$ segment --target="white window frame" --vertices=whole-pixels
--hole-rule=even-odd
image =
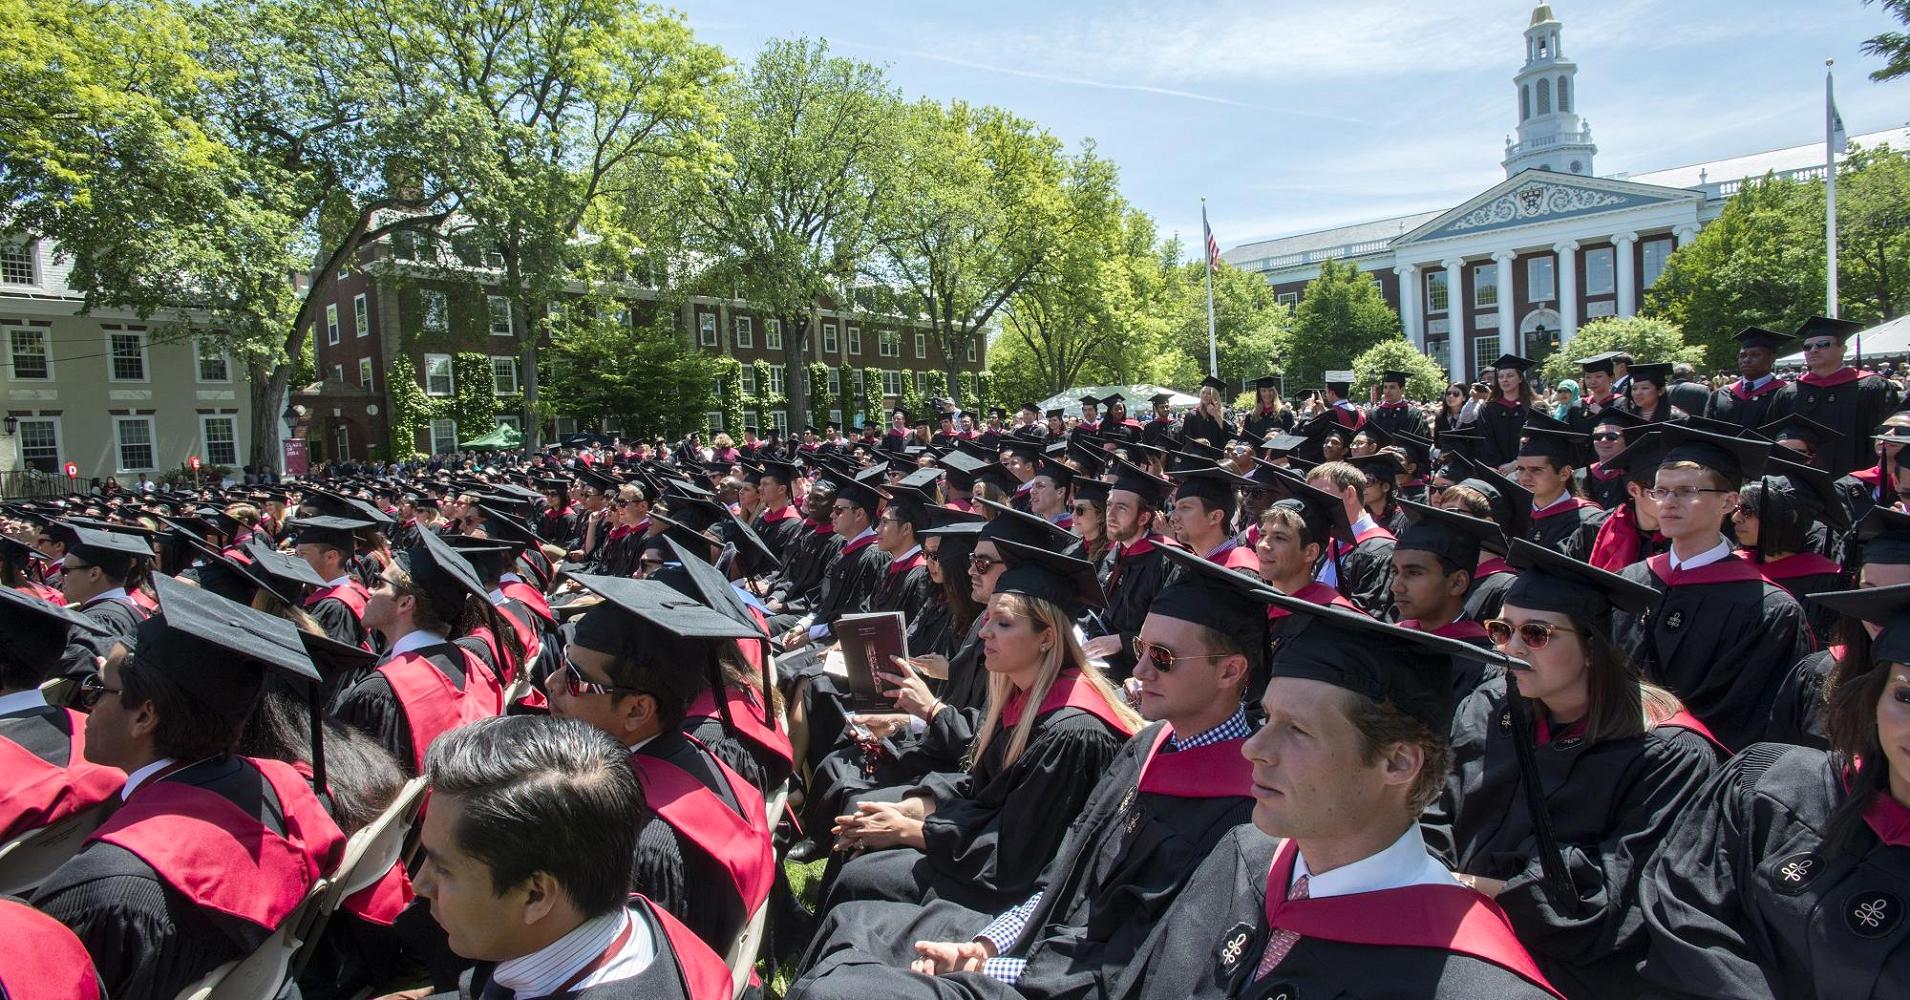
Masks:
[[[26,437],[28,425],[33,424],[49,425],[52,429],[54,455],[52,467],[45,474],[52,475],[59,474],[63,463],[64,455],[63,435],[60,416],[24,416],[18,418],[18,425],[15,432],[15,445],[22,469],[33,468],[30,463],[34,459],[26,454]]]
[[[770,364],[768,368],[769,378],[768,395],[782,395],[786,389],[786,365],[780,364]]]
[[[1584,294],[1588,296],[1610,295],[1615,293],[1615,248],[1607,246],[1590,249],[1584,252],[1585,280]],[[1602,259],[1604,270],[1602,282],[1598,282],[1594,262]]]
[[[1497,309],[1499,290],[1497,284],[1497,263],[1492,263],[1472,265],[1472,304],[1475,309]],[[1491,295],[1482,294],[1490,291]]]
[[[742,388],[745,395],[754,395],[758,390],[753,364],[743,364],[740,369]]]
[[[325,317],[327,341],[327,346],[337,346],[341,341],[340,315],[337,303],[327,303]]]
[[[724,421],[722,410],[712,410],[705,413],[706,425],[706,431],[712,434],[724,431],[723,425]]]
[[[1674,239],[1667,237],[1642,241],[1640,257],[1640,289],[1647,289],[1652,287],[1661,275],[1676,248]],[[1654,248],[1662,248],[1662,258],[1657,261],[1656,270],[1652,269]]]
[[[900,342],[899,334],[895,331],[878,331],[878,348],[880,357],[900,357]]]
[[[831,366],[828,372],[827,383],[829,395],[833,398],[839,396],[841,391],[840,381],[840,369]]]
[[[445,292],[433,289],[425,289],[420,292],[420,328],[423,332],[440,334],[449,332],[449,301]]]
[[[433,418],[428,425],[428,445],[431,454],[441,454],[457,450],[458,440],[458,434],[455,420],[451,418]],[[439,448],[440,432],[449,429],[449,447]]]
[[[714,347],[719,346],[718,322],[715,312],[703,312],[698,314],[699,320],[699,341],[701,346],[708,347]]]
[[[1276,303],[1291,308],[1296,308],[1300,298],[1300,294],[1296,292],[1283,292],[1276,295]]]
[[[5,333],[9,377],[13,380],[27,382],[50,382],[55,380],[56,375],[52,348],[52,329],[48,327],[38,327],[19,324],[11,324],[0,328]],[[19,373],[17,362],[18,353],[15,348],[14,338],[16,334],[38,335],[46,373],[43,377],[24,376]]]
[[[510,426],[513,429],[522,432],[523,428],[523,417],[519,413],[499,413],[496,418],[499,424]]]
[[[38,239],[31,239],[20,241],[8,241],[0,244],[0,251],[19,251],[18,256],[23,256],[28,278],[25,282],[6,279],[4,269],[0,267],[0,283],[24,286],[34,286],[39,284],[41,271],[38,266]]]
[[[1502,340],[1500,335],[1478,336],[1473,342],[1473,371],[1484,373],[1491,370],[1492,365],[1503,353],[1501,348]]]
[[[1527,262],[1527,299],[1529,303],[1551,302],[1557,300],[1557,276],[1556,257],[1548,254],[1529,258]]]
[[[882,394],[886,396],[900,396],[903,391],[902,373],[898,370],[883,369],[881,373],[881,383]]]
[[[787,437],[789,430],[788,413],[783,408],[769,412],[769,421],[779,435]]]
[[[113,440],[115,473],[151,472],[158,469],[156,422],[153,416],[146,415],[132,416],[114,415],[113,420]],[[145,426],[151,464],[145,465],[128,465],[126,461],[126,441],[122,433],[124,426],[138,422]]]
[[[353,303],[353,311],[356,337],[361,338],[369,336],[369,319],[368,302],[366,294],[360,293],[354,296]]]
[[[914,335],[915,356],[918,360],[927,358],[927,340],[926,333],[918,330]]]
[[[766,318],[765,323],[765,350],[783,350],[782,327],[781,320],[774,318]]]
[[[452,355],[428,353],[424,356],[424,384],[427,395],[438,397],[447,397],[455,394],[455,374]],[[444,391],[434,391],[431,387],[433,366],[440,362],[443,366],[443,373],[446,386]]]
[[[105,331],[107,349],[106,362],[108,381],[115,383],[150,383],[151,368],[149,354],[150,339],[148,334],[141,331],[121,329],[109,329]],[[114,337],[129,336],[138,338],[141,375],[137,378],[122,378],[118,376],[115,365]]]
[[[738,348],[754,348],[754,332],[753,317],[742,315],[734,316],[734,346]]]
[[[1451,291],[1448,286],[1448,271],[1442,269],[1429,273],[1424,296],[1426,315],[1447,313],[1451,296]]]
[[[235,467],[240,464],[238,417],[232,414],[199,414],[200,444],[199,454],[205,464]],[[225,421],[231,428],[230,445],[233,457],[228,461],[216,459],[211,453],[212,439],[210,428],[213,422]]]
[[[966,346],[966,361],[973,364],[977,359],[977,346],[975,337],[971,336]]]
[[[332,381],[340,385],[345,385],[344,372],[342,362],[332,364]]]
[[[509,298],[502,296],[491,295],[486,297],[487,312],[490,334],[495,337],[514,337],[514,319]],[[500,317],[502,321],[502,329],[500,329]],[[500,316],[500,305],[503,309]]]
[[[232,361],[229,350],[223,345],[205,338],[196,338],[193,342],[193,361],[195,381],[202,384],[228,384],[232,382]],[[226,375],[222,378],[206,378],[203,364],[209,360],[217,360],[222,366]],[[216,358],[207,355],[207,347],[216,347]]]
[[[361,389],[368,391],[374,391],[374,377],[372,359],[368,357],[360,357],[358,364],[358,383]]]
[[[836,424],[840,427],[843,421],[843,411],[839,408],[830,408],[828,421]]]
[[[823,322],[822,331],[823,353],[830,355],[838,354],[839,350],[838,328],[836,322]]]
[[[862,354],[861,345],[861,328],[852,326],[846,328],[848,353],[852,355],[858,355]]]
[[[490,359],[492,371],[493,396],[503,397],[516,395],[522,391],[519,360],[515,355],[491,355]],[[509,363],[509,387],[508,391],[499,388],[499,365],[501,361]]]

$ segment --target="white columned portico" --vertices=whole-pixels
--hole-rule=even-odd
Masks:
[[[1499,250],[1492,255],[1496,266],[1497,298],[1497,316],[1501,353],[1519,353],[1520,345],[1514,307],[1514,279],[1513,264],[1518,254],[1511,250]]]
[[[1557,257],[1558,296],[1560,320],[1560,342],[1562,347],[1576,335],[1578,316],[1578,290],[1576,253],[1580,246],[1576,241],[1565,241],[1554,245],[1553,250]]]
[[[1423,327],[1419,319],[1419,303],[1421,291],[1417,264],[1408,263],[1394,267],[1399,283],[1399,316],[1405,336],[1415,349],[1423,353],[1424,349]]]
[[[1674,227],[1673,232],[1675,243],[1674,249],[1681,248],[1689,243],[1699,232],[1699,227],[1693,223],[1686,223]]]
[[[1636,311],[1636,301],[1634,257],[1638,236],[1637,232],[1624,232],[1613,236],[1617,299],[1616,313],[1619,318],[1633,317]]]
[[[1440,265],[1445,269],[1447,282],[1448,347],[1449,351],[1449,375],[1452,382],[1461,383],[1468,381],[1470,374],[1466,361],[1467,339],[1467,323],[1463,277],[1464,261],[1459,257],[1444,259]]]

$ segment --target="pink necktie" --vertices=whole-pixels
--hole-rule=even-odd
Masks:
[[[1300,938],[1299,934],[1289,930],[1276,928],[1271,933],[1264,953],[1257,967],[1254,978],[1258,980],[1270,974],[1289,953]],[[1308,897],[1309,876],[1302,876],[1293,883],[1287,898],[1291,900],[1304,899]]]

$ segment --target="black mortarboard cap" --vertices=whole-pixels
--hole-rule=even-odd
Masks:
[[[1589,436],[1572,431],[1529,426],[1524,430],[1518,457],[1543,457],[1565,465],[1579,465],[1589,443]]]
[[[1093,503],[1104,508],[1107,496],[1112,484],[1104,480],[1078,477],[1073,482],[1073,488],[1076,499]]]
[[[1861,332],[1864,328],[1862,324],[1853,321],[1815,316],[1811,316],[1802,323],[1795,332],[1796,339],[1806,339],[1814,336],[1827,335],[1843,341]]]
[[[1399,502],[1408,514],[1409,522],[1396,541],[1395,549],[1426,551],[1438,557],[1448,572],[1462,571],[1473,573],[1481,548],[1502,549],[1505,544],[1503,529],[1495,522],[1403,499]]]
[[[1650,364],[1634,364],[1629,367],[1628,372],[1634,384],[1638,382],[1646,382],[1658,386],[1661,390],[1668,385],[1672,369],[1672,365],[1668,363],[1652,363]]]
[[[1866,588],[1820,593],[1808,596],[1806,600],[1869,623],[1880,625],[1882,630],[1871,641],[1871,658],[1874,663],[1910,663],[1910,583],[1892,586]]]
[[[1256,576],[1224,566],[1197,554],[1172,546],[1162,546],[1159,551],[1180,569],[1156,592],[1147,612],[1216,629],[1235,639],[1256,665],[1264,658],[1268,619],[1265,609],[1267,602],[1261,595],[1272,589]]]
[[[1045,600],[1060,607],[1072,618],[1088,608],[1100,608],[1106,604],[1093,562],[1068,556],[1049,548],[996,538],[995,543],[1007,565],[995,585],[994,594],[1018,594]]]
[[[1395,484],[1398,476],[1405,474],[1405,465],[1396,454],[1383,450],[1367,456],[1350,457],[1345,460],[1362,471],[1374,482],[1380,482],[1391,486]]]
[[[48,526],[49,535],[65,544],[67,553],[99,567],[111,576],[124,577],[136,560],[153,556],[150,542],[137,535],[82,523],[74,519],[54,522]]]
[[[525,550],[525,543],[519,540],[486,538],[461,535],[438,535],[438,541],[453,549],[469,563],[481,580],[488,581],[499,579],[505,572],[509,572],[517,556]]]
[[[1735,486],[1760,473],[1769,457],[1769,445],[1761,441],[1729,436],[1696,429],[1674,422],[1665,422],[1659,428],[1664,447],[1663,464],[1690,461],[1719,473]]]
[[[9,655],[17,664],[40,665],[49,673],[58,662],[71,636],[78,632],[101,637],[106,631],[87,615],[11,588],[0,586],[0,624],[5,624],[4,634]]]
[[[1149,403],[1156,405],[1165,405],[1171,403],[1173,394],[1164,392],[1155,394],[1149,397]]]
[[[1203,378],[1200,384],[1202,388],[1214,388],[1218,393],[1226,394],[1228,387],[1228,383],[1224,380],[1212,375]]]
[[[1042,547],[1060,551],[1075,543],[1077,539],[1068,531],[1043,518],[985,499],[975,501],[996,515],[979,530],[981,540],[1011,541],[1029,546]]]
[[[1323,545],[1334,538],[1350,545],[1356,540],[1340,497],[1310,485],[1298,476],[1270,472],[1264,479],[1256,480],[1256,488],[1264,489],[1277,498],[1270,506],[1283,506],[1294,510],[1301,515],[1303,521]]]
[[[1256,488],[1255,482],[1216,466],[1182,470],[1172,473],[1172,477],[1178,481],[1179,485],[1175,493],[1175,499],[1187,497],[1199,497],[1217,506],[1230,508],[1235,504],[1237,490]]]
[[[1486,496],[1493,510],[1494,520],[1499,522],[1509,537],[1524,537],[1529,531],[1532,520],[1533,493],[1482,463],[1463,455],[1453,454],[1449,456],[1449,467],[1462,475],[1457,484],[1466,486]]]
[[[1818,519],[1834,531],[1840,532],[1850,527],[1848,513],[1833,479],[1823,470],[1773,456],[1768,462],[1761,480],[1766,493],[1783,494],[1805,523]]]
[[[1856,529],[1858,538],[1862,544],[1862,560],[1864,564],[1897,565],[1910,565],[1910,514],[1887,507],[1878,506],[1872,508],[1859,522]]]
[[[1798,440],[1817,445],[1835,442],[1842,439],[1843,434],[1815,420],[1800,414],[1789,414],[1756,428],[1757,432],[1773,441]]]
[[[1034,475],[1048,478],[1060,489],[1065,490],[1073,484],[1076,475],[1073,469],[1053,459],[1044,457],[1038,464]]]
[[[1614,358],[1617,352],[1607,352],[1601,354],[1573,360],[1573,364],[1578,365],[1583,373],[1594,373],[1615,374]]]
[[[1383,370],[1380,374],[1380,380],[1382,383],[1387,382],[1394,382],[1404,386],[1409,382],[1410,378],[1409,373],[1399,370]]]
[[[351,519],[328,515],[292,520],[291,527],[295,529],[294,544],[311,543],[325,545],[350,553],[357,550],[357,532],[375,527],[372,522],[360,519]]]
[[[1508,566],[1519,571],[1505,597],[1505,603],[1529,610],[1565,614],[1600,628],[1608,627],[1612,608],[1638,614],[1657,600],[1658,594],[1653,588],[1521,538],[1512,540],[1506,559]]]
[[[1135,464],[1115,457],[1112,461],[1116,478],[1111,485],[1112,489],[1132,492],[1140,497],[1145,508],[1151,510],[1159,508],[1165,499],[1174,490],[1174,484],[1151,474]]]
[[[444,622],[455,622],[467,596],[488,600],[487,591],[477,570],[465,556],[442,540],[436,532],[422,531],[417,534],[417,543],[404,553],[404,567],[414,585],[419,588]]]
[[[1732,336],[1741,347],[1762,347],[1776,352],[1796,338],[1791,336],[1754,326],[1749,326]]]
[[[273,593],[289,603],[296,603],[302,592],[300,588],[304,586],[319,588],[326,584],[304,559],[295,554],[270,548],[261,538],[255,536],[241,547],[252,560],[252,567]]]
[[[1535,366],[1537,362],[1520,356],[1508,353],[1500,356],[1491,366],[1494,370],[1504,369],[1508,368],[1522,372],[1526,371]]]
[[[603,598],[603,603],[590,609],[575,623],[573,639],[579,646],[612,654],[628,646],[640,647],[647,644],[642,633],[646,629],[682,639],[752,639],[761,636],[754,626],[739,622],[662,582],[578,573],[572,577],[579,585]]]
[[[141,669],[152,669],[186,692],[197,708],[229,718],[249,715],[253,699],[262,688],[266,669],[311,682],[321,680],[292,622],[251,608],[163,574],[153,574],[152,581],[160,609],[138,627],[135,658]]]

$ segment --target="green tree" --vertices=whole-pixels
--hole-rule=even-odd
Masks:
[[[1292,310],[1278,303],[1271,285],[1261,276],[1223,262],[1214,272],[1214,331],[1220,375],[1236,382],[1286,370],[1285,357],[1291,337]],[[1139,380],[1191,390],[1207,372],[1208,340],[1204,261],[1194,261],[1176,265],[1170,273],[1170,329],[1166,341],[1148,352],[1154,359],[1150,372]]]
[[[1285,352],[1287,385],[1300,388],[1318,383],[1325,371],[1349,368],[1353,359],[1376,345],[1402,337],[1398,316],[1383,299],[1377,284],[1354,263],[1323,262],[1319,276],[1308,284],[1294,313],[1291,338]]]
[[[740,429],[744,422],[744,415],[747,399],[743,386],[741,362],[733,358],[721,357],[716,359],[717,381],[723,386],[719,402],[725,429]]]
[[[782,321],[787,371],[801,370],[803,338],[793,332],[807,329],[819,298],[841,298],[869,241],[873,202],[894,156],[901,100],[878,66],[829,55],[826,43],[778,38],[765,46],[746,74],[726,82],[718,92],[722,116],[709,135],[726,156],[718,168],[691,175],[680,189],[677,216],[687,223],[683,242],[712,262],[696,283],[723,295],[738,294]],[[808,409],[806,387],[797,381],[789,392],[797,412]]]
[[[844,422],[851,420],[861,405],[857,370],[845,362],[838,368],[838,390],[835,401],[835,408],[840,410]]]
[[[475,352],[460,352],[454,355],[452,363],[454,391],[446,415],[457,421],[459,439],[469,439],[489,433],[497,426],[497,417],[501,408],[495,392],[494,376],[489,356]]]
[[[807,414],[807,423],[820,429],[827,421],[832,399],[828,391],[829,366],[820,362],[811,362],[807,367],[809,408]]]
[[[1405,372],[1409,377],[1406,389],[1407,398],[1422,400],[1435,400],[1440,398],[1447,385],[1444,368],[1416,349],[1408,340],[1401,338],[1381,342],[1353,359],[1352,369],[1356,377],[1351,391],[1358,397],[1365,397],[1378,388],[1381,373],[1388,370]]]
[[[1893,31],[1881,33],[1865,41],[1862,46],[1865,54],[1886,59],[1885,65],[1869,74],[1873,82],[1883,82],[1910,74],[1910,32]],[[1904,24],[1910,25],[1910,0],[1878,0],[1882,9]],[[1873,0],[1865,0],[1866,5]]]
[[[1895,318],[1910,310],[1910,154],[1886,146],[1858,149],[1840,166],[1838,195],[1840,312],[1846,318],[1873,323]]]
[[[859,384],[862,392],[857,404],[865,419],[882,423],[885,409],[885,395],[882,383],[881,370],[875,367],[866,367],[861,370]],[[845,419],[850,415],[845,410]]]
[[[440,411],[437,401],[431,398],[417,379],[415,368],[408,354],[401,350],[387,360],[386,369],[389,402],[388,429],[394,461],[408,461],[418,455],[417,441]]]
[[[769,362],[759,359],[751,363],[752,378],[756,386],[756,391],[746,405],[752,410],[758,412],[757,420],[766,420],[768,412],[779,404],[780,398],[770,392],[770,367]]]
[[[1070,158],[1053,135],[1003,109],[952,102],[947,106],[924,100],[910,107],[894,180],[879,192],[880,215],[870,269],[880,283],[900,290],[908,301],[901,311],[925,315],[944,359],[948,391],[960,401],[959,362],[1006,303],[1048,266],[1071,229],[1088,221],[1070,216],[1069,206],[1094,202],[1093,192],[1071,189],[1114,186],[1114,171],[1096,157],[1091,145]]]
[[[1623,350],[1642,363],[1701,363],[1704,357],[1703,347],[1688,344],[1678,326],[1661,318],[1641,316],[1626,318],[1608,317],[1594,320],[1581,327],[1565,349],[1555,352],[1542,363],[1540,370],[1547,384],[1554,385],[1567,378],[1577,379],[1581,369],[1572,359]]]
[[[730,373],[724,365],[732,360],[705,354],[688,345],[666,321],[633,327],[605,317],[565,323],[547,353],[546,391],[540,403],[542,417],[571,416],[583,426],[601,430],[605,418],[617,418],[628,434],[675,436],[703,426],[704,414],[718,408],[715,387],[720,377],[734,392],[740,392],[740,366]]]

